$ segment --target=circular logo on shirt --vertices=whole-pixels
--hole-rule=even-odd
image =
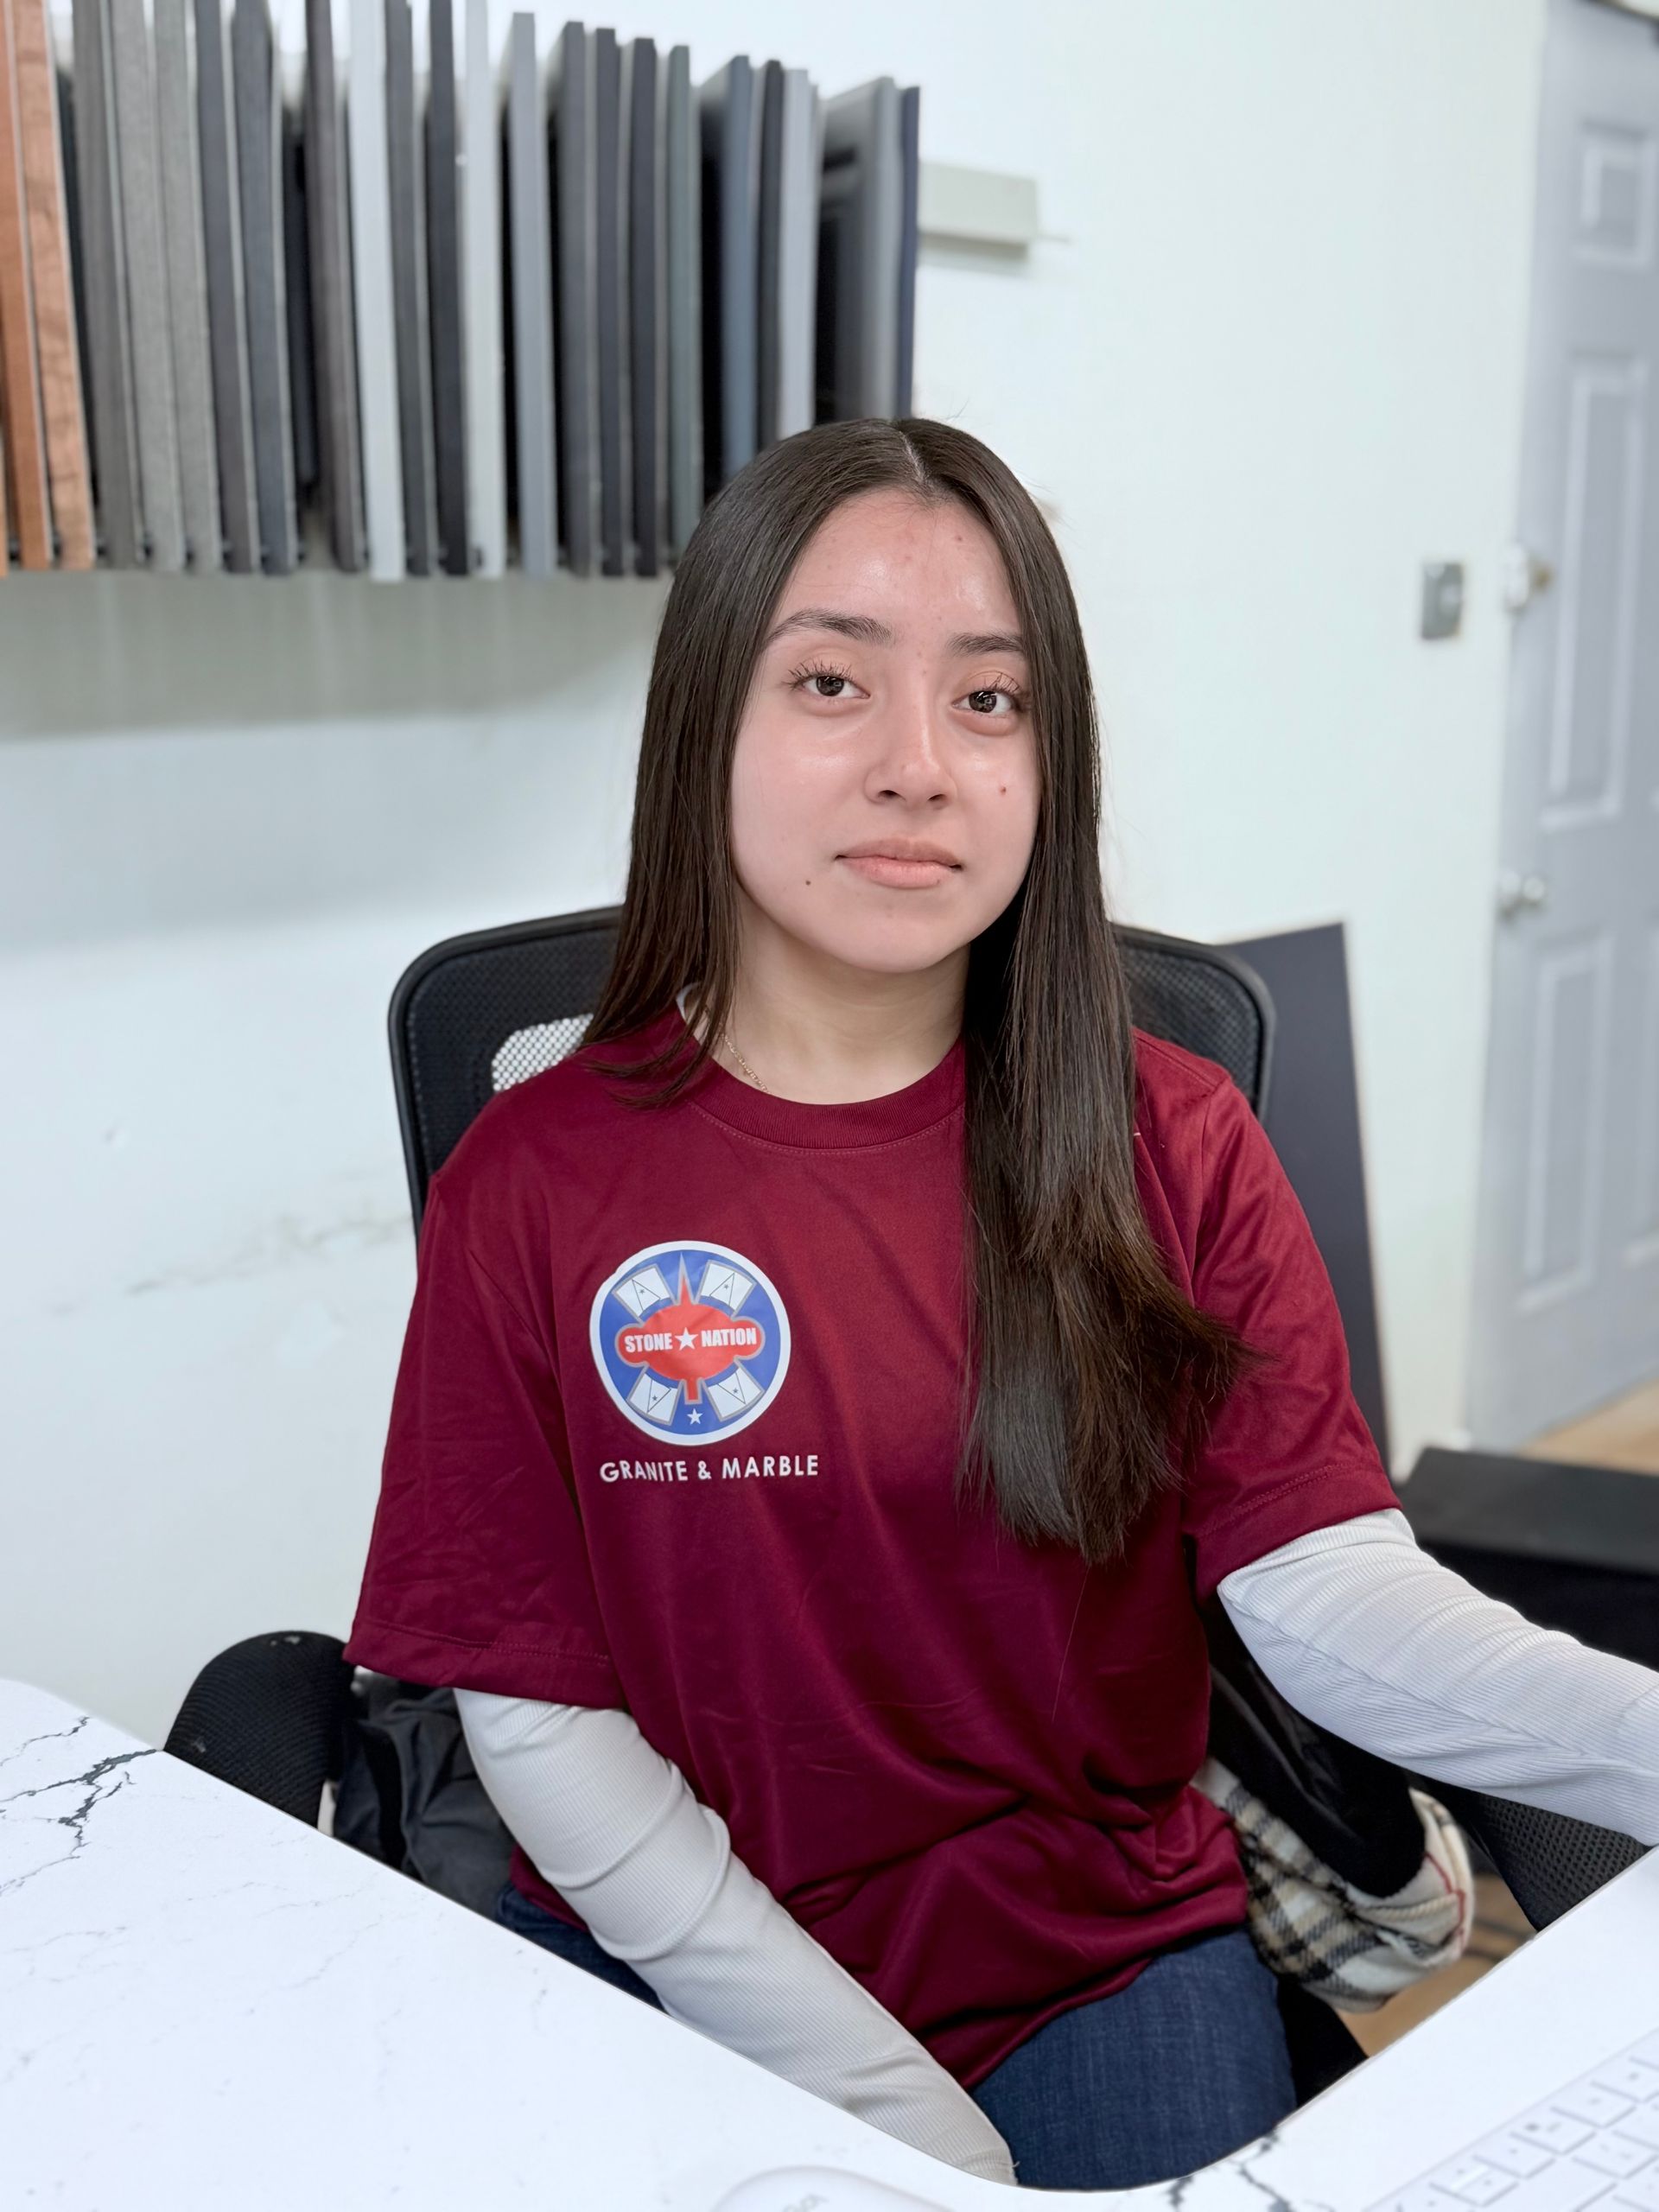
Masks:
[[[755,1421],[776,1397],[787,1371],[791,1342],[788,1318],[776,1288],[753,1262],[722,1244],[664,1243],[645,1248],[625,1261],[598,1290],[590,1315],[590,1341],[600,1376],[617,1408],[645,1433],[692,1443],[721,1441]]]

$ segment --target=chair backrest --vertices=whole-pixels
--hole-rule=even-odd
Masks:
[[[430,1180],[477,1113],[494,1094],[554,1065],[579,1046],[613,955],[620,911],[613,906],[453,937],[420,956],[398,981],[388,1015],[391,1059],[414,1221],[417,1233]],[[1114,931],[1123,960],[1135,1025],[1226,1067],[1259,1117],[1266,1109],[1274,1015],[1266,985],[1243,961],[1211,945],[1119,925]]]

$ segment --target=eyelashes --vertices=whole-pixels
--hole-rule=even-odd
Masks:
[[[791,670],[788,679],[791,690],[799,692],[817,679],[848,683],[856,682],[849,669],[830,661],[814,660]],[[1011,700],[1013,711],[1022,715],[1028,710],[1029,700],[1027,691],[1012,679],[999,676],[993,682],[975,686],[965,696],[971,697],[984,694],[1006,696]],[[832,699],[841,695],[836,692],[814,694],[821,699]]]
[[[974,687],[973,690],[964,696],[970,697],[984,692],[1006,696],[1011,699],[1014,711],[1022,714],[1027,710],[1028,698],[1024,690],[1010,679],[999,679],[993,683]]]
[[[827,662],[815,661],[802,664],[791,671],[789,680],[792,690],[800,690],[815,679],[832,679],[849,683],[854,680],[849,671]],[[820,694],[819,696],[836,696]]]

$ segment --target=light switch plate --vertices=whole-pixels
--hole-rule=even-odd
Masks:
[[[1459,562],[1446,563],[1424,563],[1422,571],[1421,635],[1426,639],[1439,639],[1459,634],[1465,594],[1464,565]]]

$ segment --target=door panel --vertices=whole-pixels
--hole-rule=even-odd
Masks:
[[[1659,345],[1659,41],[1652,24],[1587,0],[1552,0],[1541,124],[1520,530],[1537,588],[1516,613],[1513,646],[1471,1355],[1470,1427],[1477,1446],[1508,1448],[1659,1373],[1659,453],[1651,416]]]

